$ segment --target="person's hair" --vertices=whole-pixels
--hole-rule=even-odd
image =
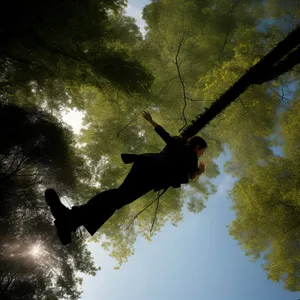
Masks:
[[[207,148],[207,144],[205,140],[202,138],[198,136],[195,136],[189,139],[188,140],[188,144],[194,149],[195,149],[197,145],[201,148],[199,149]]]

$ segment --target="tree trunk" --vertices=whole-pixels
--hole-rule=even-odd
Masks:
[[[186,138],[189,138],[195,135],[213,119],[225,109],[249,87],[255,84],[261,84],[274,79],[288,71],[296,65],[300,63],[300,23],[283,41],[282,41],[272,50],[266,55],[255,65],[248,70],[245,75],[240,78],[235,84],[222,95],[203,113],[193,120],[191,125],[187,126],[182,132],[181,135]],[[281,59],[286,56],[284,60]]]

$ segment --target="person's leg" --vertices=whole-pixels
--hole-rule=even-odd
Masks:
[[[154,168],[153,163],[152,165],[140,163],[134,163],[130,171],[119,188],[99,193],[85,204],[79,207],[78,212],[79,216],[81,214],[82,223],[90,234],[94,235],[97,230],[112,216],[116,209],[120,209],[124,206],[133,202],[150,191],[154,188],[154,178],[153,174]],[[72,208],[75,213],[76,207]]]
[[[71,242],[71,234],[76,231],[79,226],[85,226],[92,236],[109,218],[110,218],[116,209],[111,204],[117,189],[102,192],[98,194],[85,204],[78,206],[74,206],[70,209],[61,203],[60,198],[54,189],[47,189],[45,192],[45,199],[55,220],[54,222],[56,227],[58,237],[65,246]]]
[[[112,216],[116,209],[119,209],[146,194],[154,188],[157,175],[155,172],[156,167],[154,163],[150,164],[139,163],[134,163],[128,175],[118,189],[114,189],[102,192],[95,196],[84,205],[77,206],[73,206],[71,210],[65,207],[60,201],[55,191],[51,189],[45,191],[45,197],[53,215],[56,219],[55,223],[58,235],[62,242],[65,245],[71,242],[71,232],[76,230],[79,226],[83,225],[91,235],[94,235],[97,230]]]
[[[119,195],[116,189],[106,191],[102,192],[96,195],[92,198],[85,204],[78,206],[74,206],[71,210],[73,215],[75,219],[79,220],[80,224],[84,226],[88,232],[93,236],[99,228],[112,216],[116,209],[114,204],[115,200]]]
[[[61,203],[60,199],[58,195],[55,190],[51,189],[47,189],[44,194],[46,202],[50,208],[52,214],[55,219],[54,223],[56,227],[57,234],[63,245],[68,245],[71,241],[71,233],[76,230],[80,226],[77,226],[78,221],[73,219],[72,216],[71,210]]]

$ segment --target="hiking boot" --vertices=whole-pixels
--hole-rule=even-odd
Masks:
[[[58,237],[63,245],[67,245],[71,243],[72,241],[72,231],[68,223],[61,219],[56,219],[54,222],[56,228],[57,234]]]
[[[73,222],[72,217],[71,210],[61,203],[59,197],[55,191],[55,190],[51,189],[47,189],[45,192],[45,199],[47,203],[50,208],[52,214],[55,219],[54,223],[55,223],[57,234],[59,238],[63,245],[67,245],[67,244],[71,243],[71,237],[72,231],[76,231],[77,226],[73,226]]]
[[[55,219],[61,219],[65,218],[68,214],[70,210],[69,208],[62,204],[57,194],[54,189],[47,189],[45,192],[45,199],[47,203],[50,208],[52,214]]]

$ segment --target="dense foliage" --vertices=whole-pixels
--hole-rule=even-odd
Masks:
[[[58,299],[64,297],[78,300],[81,280],[77,272],[94,274],[97,270],[83,240],[75,236],[75,244],[64,248],[57,242],[51,219],[43,200],[43,189],[48,186],[54,186],[73,203],[84,203],[98,191],[119,186],[130,167],[121,163],[120,152],[136,153],[160,151],[164,144],[151,128],[141,120],[140,114],[144,109],[151,110],[154,119],[174,135],[229,88],[252,66],[278,43],[300,20],[300,11],[296,1],[279,1],[227,0],[199,1],[169,0],[153,1],[144,8],[143,16],[147,24],[147,31],[144,38],[133,19],[124,14],[125,1],[24,1],[1,3],[0,34],[0,128],[1,134],[0,157],[0,220],[1,232],[0,255],[0,299]],[[226,165],[226,172],[238,178],[231,194],[237,218],[230,227],[230,234],[239,241],[247,254],[265,259],[265,268],[273,281],[284,281],[287,289],[300,290],[298,253],[300,240],[299,217],[299,110],[299,66],[275,80],[249,89],[199,133],[210,145],[204,159],[208,165],[205,175],[185,189],[170,189],[160,200],[156,216],[156,206],[152,205],[137,217],[133,224],[128,227],[135,215],[155,199],[156,195],[151,193],[118,211],[94,237],[121,265],[133,254],[136,239],[140,234],[149,240],[168,222],[178,225],[183,218],[182,211],[185,206],[192,212],[199,213],[205,208],[205,203],[218,188],[210,182],[220,174],[214,161],[227,145],[233,157]],[[62,116],[68,109],[76,109],[82,112],[84,126],[79,135],[74,135],[70,127],[62,123]],[[273,146],[282,147],[282,156],[274,155]]]

